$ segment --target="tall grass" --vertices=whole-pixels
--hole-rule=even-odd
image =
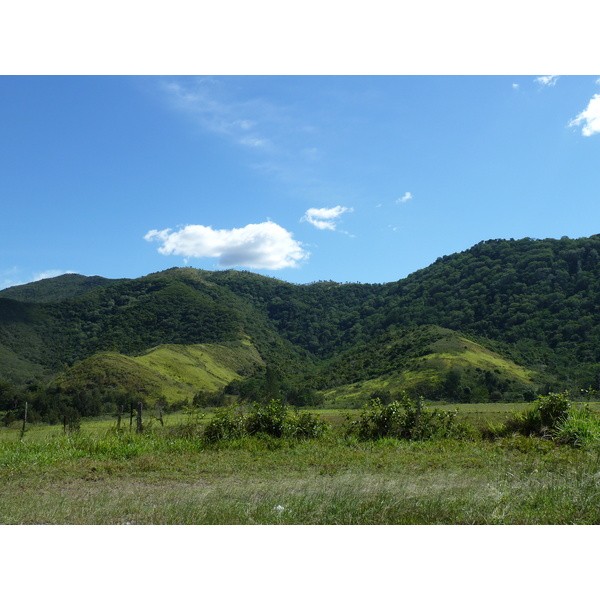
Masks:
[[[316,440],[246,438],[206,445],[199,440],[175,440],[153,434],[130,439],[113,437],[100,443],[79,437],[40,444],[14,444],[12,458],[6,461],[5,448],[0,448],[4,458],[0,469],[4,483],[0,503],[0,520],[4,523],[155,524],[465,524],[600,523],[600,490],[597,454],[533,438],[508,438],[495,442],[444,440],[416,442],[388,439],[366,443],[334,436]]]
[[[5,441],[0,443],[0,523],[158,524],[568,524],[573,523],[600,524],[600,424],[590,411],[569,407],[568,414],[557,419],[551,436],[525,436],[515,432],[484,439],[439,435],[427,439],[361,435],[341,427],[330,429],[317,437],[288,435],[270,435],[264,430],[282,422],[280,405],[255,411],[251,429],[262,423],[259,432],[214,440],[204,435],[207,423],[197,414],[181,424],[147,429],[141,434],[112,430],[102,435],[85,433],[59,434],[49,438]]]

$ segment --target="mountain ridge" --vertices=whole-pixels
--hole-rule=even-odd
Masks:
[[[447,360],[428,348],[429,384],[420,387],[435,397],[476,398],[520,393],[555,386],[599,386],[600,377],[600,235],[587,238],[485,240],[464,251],[439,258],[429,266],[393,283],[375,284],[323,282],[296,284],[246,271],[208,271],[186,267],[175,267],[134,279],[112,279],[67,275],[0,291],[0,377],[19,384],[34,380],[45,384],[70,366],[105,351],[135,357],[156,346],[233,343],[248,339],[259,354],[273,382],[279,381],[279,390],[305,387],[325,391],[335,388],[331,374],[337,369],[352,379],[353,356],[382,363],[354,375],[370,382],[386,377],[407,385],[417,379],[407,362],[396,361],[396,354],[416,348],[420,352],[433,343],[427,336],[449,331],[446,343],[452,356]],[[482,363],[485,352],[497,355],[503,362],[495,369]],[[381,352],[380,345],[386,343],[396,348],[394,357]],[[266,389],[264,369],[251,377],[263,377],[262,388]],[[518,367],[532,375],[515,377]],[[448,377],[463,381],[454,388]],[[471,348],[468,360],[461,343]],[[424,335],[422,327],[439,328]]]

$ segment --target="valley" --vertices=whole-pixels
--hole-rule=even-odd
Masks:
[[[490,240],[458,254],[442,257],[429,267],[396,282],[377,284],[321,282],[301,286],[244,271],[176,268],[134,279],[111,279],[70,274],[0,291],[0,474],[4,485],[0,501],[2,523],[154,524],[598,524],[597,467],[600,431],[596,393],[600,380],[600,237],[574,240]]]

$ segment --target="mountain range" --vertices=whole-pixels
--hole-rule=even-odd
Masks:
[[[470,402],[496,400],[524,400],[541,391],[597,387],[600,381],[600,235],[585,238],[486,240],[463,252],[447,256],[399,281],[383,284],[337,283],[329,280],[299,285],[245,271],[208,271],[190,268],[174,268],[135,279],[110,279],[70,274],[0,290],[0,381],[5,388],[45,389],[69,399],[94,398],[96,412],[107,397],[143,396],[149,403],[182,404],[195,397],[229,394],[251,399],[279,395],[296,404],[343,401],[359,403],[372,396],[389,397],[403,390],[434,400]]]

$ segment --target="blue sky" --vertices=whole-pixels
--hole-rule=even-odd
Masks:
[[[372,282],[392,282],[432,263],[438,257],[467,249],[483,239],[580,237],[600,233],[600,82],[597,75],[548,77],[547,75],[487,76],[0,76],[0,184],[1,194],[0,289],[67,271],[112,278],[133,277],[181,265],[206,269],[241,268],[300,284],[320,280]]]

